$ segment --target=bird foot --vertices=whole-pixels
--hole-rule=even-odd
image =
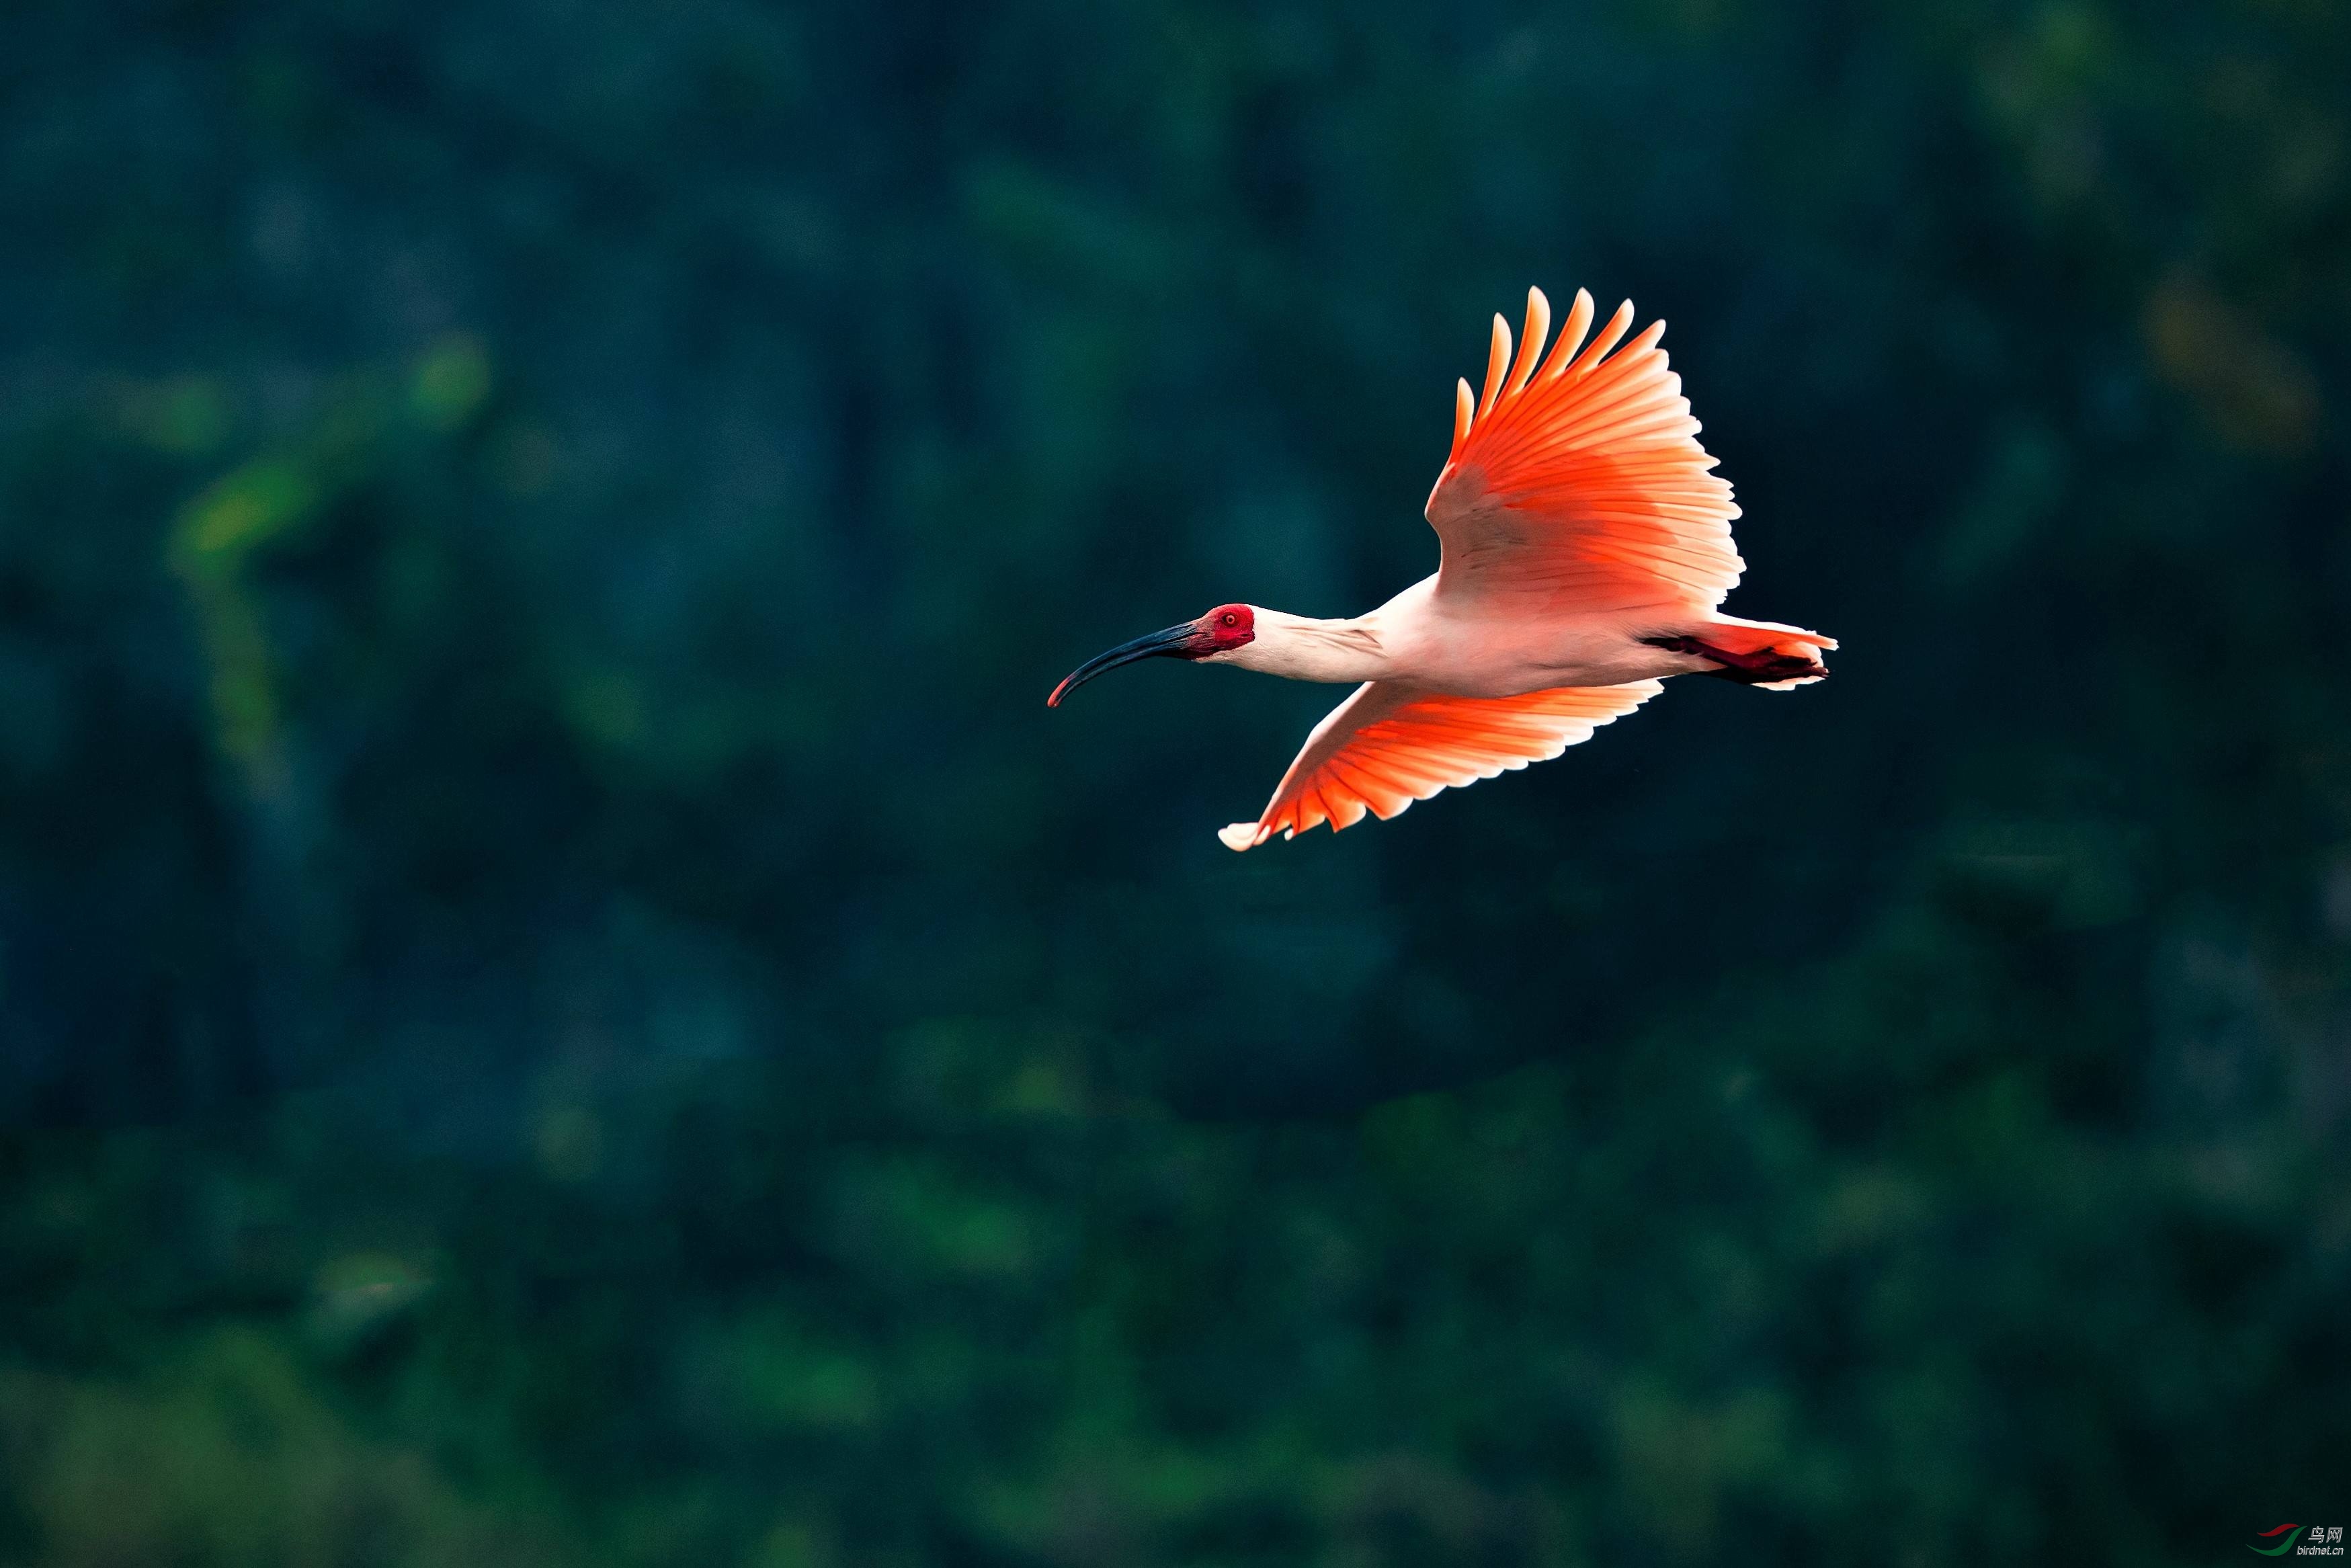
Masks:
[[[1712,660],[1719,666],[1697,673],[1748,685],[1764,685],[1824,677],[1828,672],[1817,661],[1806,655],[1783,653],[1769,646],[1747,653],[1719,648],[1692,636],[1668,636],[1646,639],[1646,645]]]

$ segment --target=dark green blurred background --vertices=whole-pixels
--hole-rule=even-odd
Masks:
[[[2221,1563],[2280,1520],[2351,1524],[2351,17],[2339,4],[1519,4],[864,5],[26,0],[0,37],[0,1562],[25,1565],[851,1564]],[[1742,502],[1750,577],[1728,607],[1840,635],[1835,679],[1789,698],[1691,682],[1562,759],[1364,828],[1231,856],[1211,834],[1259,805],[1332,691],[1153,664],[1046,711],[1047,688],[1089,653],[1228,600],[1351,614],[1435,566],[1419,507],[1447,447],[1452,387],[1531,282],[1670,319],[1667,341]]]

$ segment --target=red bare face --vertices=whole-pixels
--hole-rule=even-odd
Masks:
[[[1212,652],[1224,652],[1245,645],[1254,640],[1254,620],[1252,609],[1248,604],[1233,603],[1220,606],[1208,612],[1198,623],[1213,642]]]

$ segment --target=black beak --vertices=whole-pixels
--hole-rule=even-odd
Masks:
[[[1061,683],[1048,698],[1048,706],[1058,706],[1067,694],[1101,674],[1123,664],[1152,656],[1198,657],[1202,634],[1196,622],[1186,622],[1122,643],[1087,661]]]

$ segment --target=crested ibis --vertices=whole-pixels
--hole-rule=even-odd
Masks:
[[[1534,288],[1515,361],[1508,324],[1496,315],[1482,397],[1458,382],[1453,445],[1424,510],[1441,544],[1440,569],[1364,616],[1323,621],[1238,602],[1110,649],[1080,666],[1050,693],[1049,706],[1103,672],[1148,656],[1229,664],[1299,680],[1357,685],[1312,731],[1258,819],[1221,829],[1219,839],[1237,852],[1329,821],[1335,832],[1370,814],[1386,820],[1437,792],[1554,757],[1659,694],[1662,678],[1698,673],[1779,692],[1823,679],[1833,639],[1795,626],[1725,615],[1718,608],[1744,569],[1729,526],[1740,514],[1659,345],[1665,322],[1654,321],[1626,344],[1634,307],[1625,301],[1587,345],[1593,300],[1581,289],[1547,358],[1550,303]]]

